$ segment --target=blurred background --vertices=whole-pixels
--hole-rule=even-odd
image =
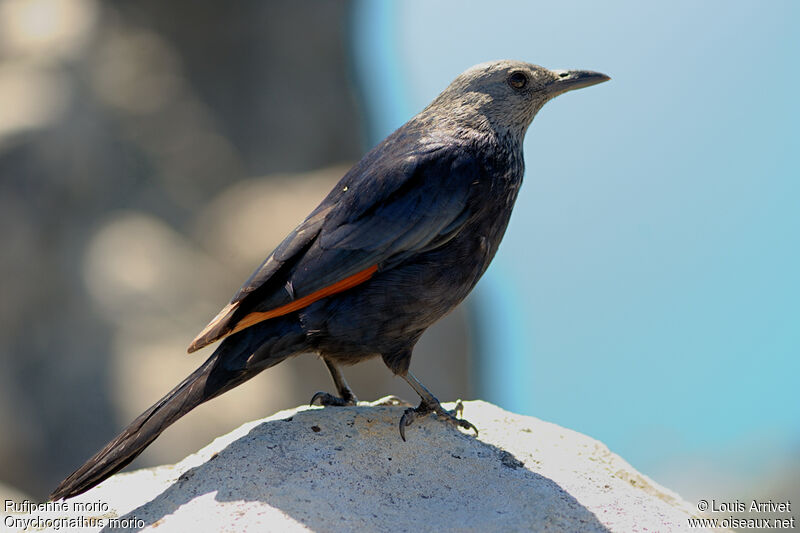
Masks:
[[[0,449],[0,483],[41,499],[54,485],[211,354],[185,355],[186,346],[279,240],[312,209],[355,160],[424,106],[460,72],[481,61],[511,57],[555,68],[586,68],[611,74],[612,82],[560,97],[541,111],[526,137],[526,179],[508,233],[492,266],[467,303],[424,335],[412,362],[412,370],[442,399],[479,398],[592,435],[647,474],[691,500],[800,497],[800,358],[800,197],[798,69],[800,7],[792,2],[559,3],[434,1],[112,2],[85,0],[0,0]],[[172,462],[246,421],[306,402],[316,390],[332,390],[327,371],[314,356],[301,356],[272,370],[188,415],[158,439],[132,467]],[[345,371],[362,400],[393,393],[413,400],[414,393],[376,360]]]

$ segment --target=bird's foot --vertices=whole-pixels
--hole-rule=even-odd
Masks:
[[[377,400],[370,402],[362,402],[366,405],[371,406],[399,406],[412,407],[412,404],[403,399],[393,395],[389,395],[381,398]]]
[[[459,417],[463,414],[463,402],[459,399],[456,403],[455,408],[451,411],[445,410],[438,401],[434,398],[435,403],[428,402],[424,398],[418,407],[406,409],[400,421],[399,428],[402,440],[405,441],[405,428],[412,424],[415,420],[434,413],[441,419],[449,423],[461,428],[474,431],[476,436],[478,435],[478,430],[472,423]]]
[[[357,405],[358,401],[355,395],[351,394],[344,397],[335,396],[329,393],[320,391],[320,392],[315,393],[309,403],[310,406],[317,405],[328,407],[329,406],[353,406]]]

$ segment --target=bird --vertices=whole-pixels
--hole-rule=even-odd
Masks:
[[[406,428],[419,418],[432,414],[458,427],[477,432],[475,426],[463,419],[461,405],[450,411],[409,371],[413,348],[426,329],[454,309],[469,294],[491,262],[505,233],[524,175],[523,139],[534,117],[546,102],[561,94],[610,80],[606,74],[584,70],[552,70],[522,61],[502,60],[478,64],[461,73],[425,108],[363,156],[319,204],[258,267],[231,300],[190,343],[189,353],[219,341],[218,347],[202,365],[146,411],[65,480],[50,495],[51,501],[70,498],[85,492],[125,467],[170,425],[197,406],[233,388],[286,359],[304,353],[317,353],[329,370],[337,393],[317,392],[310,403],[325,406],[355,405],[358,401],[339,368],[379,356],[391,372],[403,378],[420,397],[419,406],[406,408],[399,423],[401,439],[406,440]]]

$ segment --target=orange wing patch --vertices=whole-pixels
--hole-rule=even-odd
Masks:
[[[209,343],[231,335],[251,326],[269,319],[285,315],[304,308],[321,299],[344,291],[354,287],[370,279],[378,269],[377,264],[343,279],[335,283],[289,303],[268,311],[253,312],[241,318],[230,330],[214,339],[204,343],[206,334],[217,325],[218,321],[235,311],[239,304],[228,304],[217,316],[197,337],[189,347],[189,352],[193,352]]]

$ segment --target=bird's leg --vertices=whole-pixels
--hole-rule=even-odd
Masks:
[[[358,404],[358,399],[349,386],[337,366],[333,364],[329,359],[323,358],[334,382],[338,395],[337,396],[321,391],[314,394],[309,405],[334,406],[352,406]]]
[[[401,437],[405,442],[405,428],[410,425],[418,418],[434,413],[440,418],[458,427],[469,430],[473,430],[477,436],[478,432],[477,428],[469,422],[463,419],[459,418],[463,411],[463,403],[458,399],[454,411],[448,411],[443,408],[437,398],[429,391],[415,378],[411,372],[407,372],[403,377],[415,391],[419,394],[421,401],[418,407],[406,409],[400,421],[399,428]]]

